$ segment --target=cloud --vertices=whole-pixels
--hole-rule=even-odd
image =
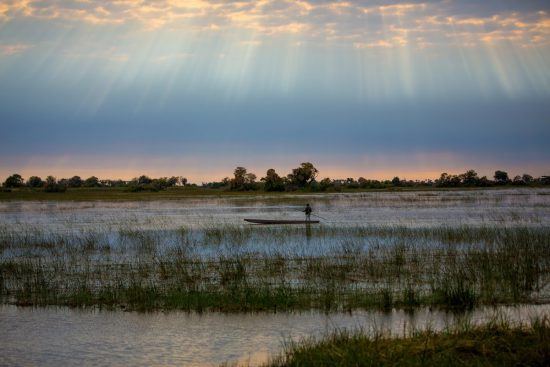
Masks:
[[[372,48],[390,48],[394,47],[394,44],[382,39],[377,41],[368,43],[364,43],[358,42],[354,43],[354,47],[357,49]]]
[[[12,56],[18,54],[19,54],[32,47],[32,45],[24,44],[0,44],[0,55],[5,56]]]
[[[129,55],[125,53],[120,51],[116,48],[112,47],[112,48],[96,51],[90,51],[84,52],[76,50],[70,50],[66,51],[63,55],[68,58],[81,59],[95,59],[116,62],[127,62],[129,59]]]
[[[309,0],[238,0],[160,0],[156,1],[116,0],[107,2],[100,0],[77,0],[73,1],[57,0],[44,1],[28,0],[9,0],[0,4],[0,20],[10,21],[27,18],[40,19],[46,21],[55,20],[67,26],[76,26],[81,23],[98,26],[125,26],[127,31],[148,31],[171,30],[195,32],[245,31],[266,37],[275,37],[281,35],[295,35],[301,37],[301,41],[320,42],[347,42],[351,48],[363,44],[362,48],[410,45],[420,47],[430,47],[452,43],[476,45],[498,42],[512,42],[522,45],[547,45],[550,34],[549,5],[543,1],[499,1],[487,0],[481,3],[472,0],[456,1],[449,0],[421,1],[374,0],[370,1],[351,0],[347,1]]]
[[[165,63],[173,61],[184,60],[193,57],[193,54],[189,53],[178,52],[176,53],[166,54],[155,57],[152,61],[156,63]]]
[[[8,14],[7,14],[10,8],[9,7],[7,4],[0,3],[0,21],[9,19],[8,18]]]

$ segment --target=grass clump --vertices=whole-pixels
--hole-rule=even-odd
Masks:
[[[547,366],[550,359],[550,323],[547,317],[532,322],[528,327],[512,326],[507,323],[498,323],[492,322],[486,325],[477,327],[465,326],[437,333],[430,331],[417,332],[409,336],[397,338],[379,333],[373,336],[360,331],[356,332],[342,331],[329,335],[320,340],[311,339],[298,343],[289,343],[282,354],[266,365],[267,367],[316,366],[441,366]]]

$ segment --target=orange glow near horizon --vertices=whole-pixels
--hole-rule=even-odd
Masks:
[[[22,175],[24,179],[34,175],[44,178],[49,175],[59,178],[67,178],[77,175],[83,178],[95,176],[101,179],[118,179],[129,180],[144,174],[153,178],[161,177],[180,176],[186,177],[191,183],[200,184],[204,182],[219,181],[225,177],[232,177],[235,166],[245,166],[249,172],[255,173],[259,179],[264,176],[267,169],[274,168],[280,176],[285,176],[301,162],[308,159],[297,160],[295,164],[269,164],[269,162],[244,162],[233,164],[228,164],[217,162],[210,164],[191,159],[183,161],[171,161],[163,159],[134,161],[119,159],[109,159],[111,165],[107,167],[101,163],[87,159],[79,163],[68,158],[59,159],[53,164],[42,164],[36,160],[18,168],[6,167],[0,167],[0,177],[2,181],[8,176],[14,173]],[[389,180],[396,176],[402,179],[413,180],[436,179],[444,172],[451,174],[458,174],[474,168],[479,175],[491,178],[495,170],[499,169],[507,171],[511,177],[525,173],[537,176],[547,174],[545,165],[508,165],[504,166],[496,164],[470,165],[464,160],[457,159],[443,163],[423,159],[421,163],[416,161],[410,163],[384,159],[376,163],[370,161],[366,164],[359,162],[352,164],[343,165],[332,162],[313,161],[319,171],[318,180],[327,177],[334,179],[358,178],[363,177],[368,179]]]

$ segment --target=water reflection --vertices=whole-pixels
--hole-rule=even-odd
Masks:
[[[310,224],[306,224],[305,227],[305,232],[306,244],[309,245],[311,240],[312,235],[312,231],[311,226]]]
[[[387,313],[377,312],[367,312],[324,314],[315,312],[295,313],[220,314],[216,313],[197,314],[176,312],[162,313],[141,313],[89,310],[78,310],[63,308],[18,308],[14,306],[0,306],[0,365],[39,365],[44,366],[77,365],[87,366],[102,365],[125,365],[142,366],[159,365],[212,366],[227,361],[249,362],[254,365],[265,361],[269,355],[280,351],[282,342],[290,338],[297,340],[309,336],[318,336],[335,329],[350,328],[361,328],[366,331],[386,330],[398,336],[413,329],[429,328],[440,330],[453,323],[459,318],[478,324],[484,322],[498,314],[514,322],[528,323],[535,316],[550,315],[550,305],[531,305],[518,307],[482,308],[460,315],[422,308],[414,312],[395,311]]]

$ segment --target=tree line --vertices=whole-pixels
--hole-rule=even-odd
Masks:
[[[86,188],[109,187],[120,187],[124,188],[128,191],[158,191],[178,185],[183,186],[187,185],[187,179],[181,176],[163,177],[154,179],[144,175],[128,181],[122,180],[101,180],[95,176],[83,179],[79,176],[74,176],[70,178],[63,178],[58,180],[53,176],[47,176],[45,180],[37,176],[31,176],[25,181],[21,175],[17,174],[13,174],[6,179],[3,184],[3,188],[7,189],[28,187],[34,189],[42,189],[46,192],[63,192],[70,188]]]
[[[536,178],[528,174],[518,175],[511,179],[506,171],[497,170],[491,179],[485,176],[479,176],[475,170],[469,170],[464,173],[454,175],[443,172],[437,180],[408,180],[395,177],[391,180],[381,180],[367,179],[363,177],[357,178],[336,179],[324,178],[317,181],[318,170],[311,162],[304,162],[298,167],[293,169],[286,175],[281,176],[273,169],[267,170],[265,176],[259,179],[256,174],[250,172],[244,167],[236,167],[233,173],[233,177],[227,177],[219,181],[204,183],[199,187],[210,189],[233,191],[266,191],[270,192],[295,191],[299,190],[316,192],[329,191],[340,191],[344,189],[382,189],[402,187],[484,187],[510,185],[517,186],[531,186],[550,185],[550,176],[543,176]],[[195,184],[189,184],[185,177],[179,176],[153,178],[143,175],[128,181],[120,180],[101,180],[94,176],[85,179],[75,176],[58,180],[54,176],[49,176],[44,180],[37,176],[31,176],[25,181],[21,175],[13,174],[6,179],[2,185],[4,190],[27,187],[34,189],[42,189],[47,192],[63,192],[68,188],[119,187],[131,192],[146,191],[158,191],[177,186],[200,186]]]

